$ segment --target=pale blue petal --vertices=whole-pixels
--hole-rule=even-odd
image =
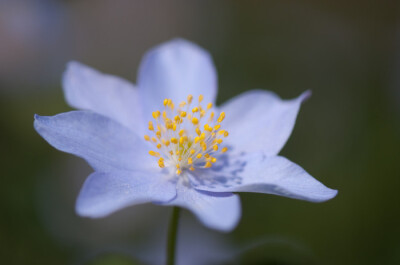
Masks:
[[[165,202],[170,200],[176,196],[176,192],[175,185],[167,181],[164,175],[137,171],[125,172],[114,171],[109,173],[93,172],[85,182],[78,197],[76,204],[76,211],[79,215],[87,217],[97,218],[106,216],[116,211],[129,206],[148,202],[157,201]]]
[[[208,52],[194,44],[185,40],[180,39],[176,39],[160,45],[149,51],[144,57],[141,63],[138,75],[138,80],[137,82],[145,116],[151,119],[151,112],[156,110],[162,107],[162,103],[165,98],[169,98],[178,103],[187,99],[188,94],[192,94],[196,100],[201,93],[204,97],[204,102],[214,102],[217,94],[217,75],[211,57]]]
[[[272,157],[259,153],[239,155],[228,159],[228,157],[222,158],[211,168],[207,170],[195,171],[192,173],[196,174],[191,180],[196,189],[213,192],[252,192],[273,194],[287,197],[315,202],[322,202],[331,199],[336,196],[337,191],[327,187],[315,179],[299,166],[283,157],[276,156]]]
[[[230,231],[236,227],[241,215],[241,211],[240,200],[238,196],[231,193],[217,192],[218,193],[203,191],[197,191],[186,184],[178,182],[176,189],[177,191],[177,197],[170,202],[163,204],[164,205],[171,205],[183,207],[193,212],[200,221],[206,226],[210,228],[222,231]]]
[[[63,87],[66,100],[69,105],[77,109],[88,110],[101,114],[115,120],[128,127],[137,131],[138,129],[143,130],[145,123],[142,119],[141,109],[138,98],[138,92],[134,85],[123,79],[115,76],[104,74],[96,70],[77,62],[69,62],[63,76]]]
[[[104,116],[88,111],[74,111],[63,113],[53,116],[43,116],[35,115],[34,127],[41,136],[54,147],[59,150],[73,154],[83,158],[88,161],[93,168],[99,171],[126,170],[133,170],[151,168],[156,164],[147,153],[149,147],[145,141],[123,125]]]
[[[278,154],[291,134],[301,103],[311,95],[310,91],[305,92],[295,99],[289,100],[281,100],[275,93],[259,90],[254,90],[242,94],[229,101],[221,106],[220,110],[226,112],[226,117],[222,124],[224,129],[228,130],[229,136],[225,141],[227,145],[232,147],[231,150],[236,153],[262,151],[268,155],[274,155]]]

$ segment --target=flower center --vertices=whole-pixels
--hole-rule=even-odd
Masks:
[[[198,97],[198,104],[192,104],[193,96],[189,95],[186,101],[181,102],[177,108],[171,99],[163,99],[164,110],[162,112],[158,110],[151,113],[156,123],[149,121],[148,128],[155,136],[144,135],[144,139],[154,144],[158,151],[149,151],[150,155],[158,158],[158,164],[160,168],[168,167],[172,167],[176,174],[180,175],[184,170],[188,169],[192,171],[198,168],[210,168],[218,159],[214,156],[219,150],[222,154],[227,151],[227,147],[221,148],[219,147],[223,140],[222,138],[228,136],[227,130],[221,130],[221,123],[225,117],[225,113],[221,112],[218,118],[215,121],[215,113],[211,109],[213,103],[208,103],[206,108],[202,108],[203,94]]]

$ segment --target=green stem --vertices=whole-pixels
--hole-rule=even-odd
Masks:
[[[167,260],[166,264],[169,265],[174,265],[175,263],[176,246],[177,238],[178,225],[179,221],[180,208],[178,207],[173,207],[172,215],[169,227],[167,243]]]

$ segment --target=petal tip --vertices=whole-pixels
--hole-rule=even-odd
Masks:
[[[312,95],[312,91],[311,90],[307,90],[303,92],[299,97],[299,98],[302,103],[308,100]]]

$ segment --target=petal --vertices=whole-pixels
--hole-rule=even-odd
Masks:
[[[272,194],[314,202],[322,202],[331,199],[336,196],[338,191],[328,188],[308,174],[304,169],[283,157],[276,156],[270,157],[261,153],[253,153],[251,154],[245,154],[231,158],[220,159],[219,165],[209,169],[200,171],[191,180],[196,189],[213,192],[252,192]]]
[[[144,113],[150,120],[152,111],[162,107],[162,103],[165,98],[169,98],[178,103],[186,100],[188,95],[192,94],[196,100],[201,93],[206,103],[210,102],[214,103],[217,91],[217,75],[210,55],[206,51],[194,44],[185,40],[180,39],[176,39],[160,45],[149,51],[144,57],[140,66],[138,77],[138,83],[139,91],[142,102]]]
[[[133,205],[138,204],[155,201],[168,201],[176,196],[176,192],[175,185],[165,180],[163,175],[159,174],[151,174],[143,172],[115,172],[105,173],[95,172],[90,175],[85,182],[81,190],[76,203],[76,212],[81,216],[96,218],[103,217],[123,208]]]
[[[229,136],[226,140],[227,145],[231,145],[235,153],[261,151],[269,155],[274,155],[278,154],[291,134],[301,103],[311,95],[310,91],[305,92],[295,99],[289,100],[281,100],[275,93],[259,90],[253,90],[240,95],[221,106],[221,110],[226,112],[226,117],[223,123],[223,128],[229,131]]]
[[[134,85],[123,79],[115,76],[104,74],[96,70],[77,62],[69,62],[63,76],[63,87],[66,100],[69,105],[77,109],[88,110],[101,114],[115,120],[128,127],[137,130],[138,128],[143,129],[144,123],[140,111],[140,107],[138,99],[138,92]]]
[[[231,193],[217,192],[197,191],[186,184],[181,183],[181,180],[177,185],[176,189],[177,193],[177,197],[170,202],[163,204],[166,205],[173,205],[185,208],[193,212],[204,225],[210,228],[222,231],[230,231],[236,227],[241,215],[241,211],[240,200],[238,196]]]
[[[35,115],[35,119],[34,126],[37,132],[50,144],[57,149],[66,152],[76,155],[83,158],[89,162],[93,168],[99,171],[109,171],[117,169],[134,170],[140,169],[153,168],[154,162],[147,153],[149,147],[145,141],[139,138],[130,130],[126,127],[104,116],[88,111],[74,111],[63,113],[53,116],[43,116]]]

